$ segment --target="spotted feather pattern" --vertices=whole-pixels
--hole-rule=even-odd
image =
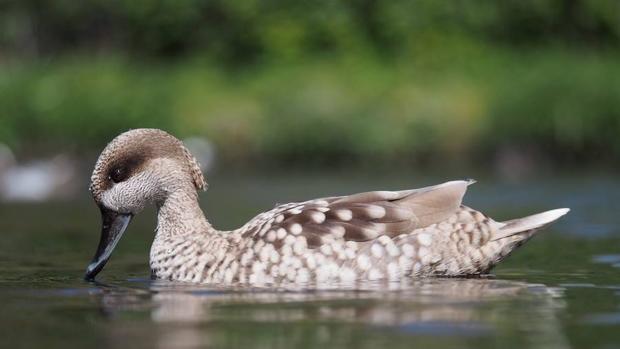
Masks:
[[[177,262],[168,264],[182,266],[154,270],[158,277],[200,282],[267,284],[275,283],[352,282],[359,280],[397,280],[407,277],[431,275],[460,275],[486,272],[511,249],[503,250],[505,242],[491,241],[494,232],[500,225],[482,214],[460,204],[468,182],[450,182],[443,185],[419,190],[395,192],[371,192],[342,197],[332,197],[282,205],[259,215],[238,230],[221,235],[208,241],[220,241],[217,248],[204,246],[204,241],[177,243],[167,241],[163,245],[180,247],[169,254]],[[195,256],[183,259],[178,257],[187,254]],[[420,206],[420,200],[430,203],[426,206]],[[219,254],[205,251],[226,251]]]

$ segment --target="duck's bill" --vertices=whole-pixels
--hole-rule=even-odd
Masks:
[[[92,281],[98,273],[102,270],[109,259],[115,247],[132,219],[133,215],[129,214],[123,214],[101,207],[102,223],[102,228],[100,241],[95,254],[91,262],[88,266],[85,275],[85,280]]]

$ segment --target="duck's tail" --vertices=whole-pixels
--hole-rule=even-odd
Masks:
[[[524,237],[529,237],[536,231],[546,226],[555,221],[569,212],[570,208],[561,208],[540,213],[525,217],[502,222],[499,230],[492,240],[495,241],[518,235],[524,235]]]

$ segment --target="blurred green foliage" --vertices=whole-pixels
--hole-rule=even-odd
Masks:
[[[43,152],[61,147],[98,148],[116,134],[130,127],[161,127],[182,136],[205,135],[217,145],[220,158],[240,163],[253,163],[267,159],[284,162],[328,164],[345,161],[361,162],[405,158],[417,163],[478,160],[482,164],[504,146],[528,146],[559,162],[620,163],[620,2],[599,0],[509,1],[318,1],[310,2],[280,1],[149,0],[129,1],[53,1],[28,0],[0,5],[0,117],[0,139],[24,152]]]
[[[591,46],[617,46],[620,36],[620,3],[612,0],[513,0],[500,1],[478,0],[444,1],[422,0],[347,0],[343,1],[323,0],[310,1],[266,0],[227,1],[223,0],[83,0],[23,0],[1,3],[2,41],[10,50],[46,54],[78,49],[89,50],[116,50],[144,57],[179,56],[203,52],[221,61],[238,64],[259,60],[305,59],[307,55],[350,52],[371,49],[383,56],[422,54],[437,45],[456,43],[444,40],[460,36],[502,44],[543,44],[556,41],[585,43]]]

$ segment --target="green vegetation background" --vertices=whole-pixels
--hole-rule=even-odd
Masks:
[[[79,1],[67,0],[45,1],[27,0],[0,3],[0,140],[26,156],[68,149],[78,152],[99,150],[111,137],[128,128],[159,126],[182,137],[200,135],[208,137],[217,147],[220,160],[243,164],[276,163],[298,164],[369,163],[405,159],[412,164],[465,162],[483,164],[503,149],[521,149],[558,164],[620,166],[620,2],[599,0],[419,1],[389,0],[383,1],[195,0]]]

